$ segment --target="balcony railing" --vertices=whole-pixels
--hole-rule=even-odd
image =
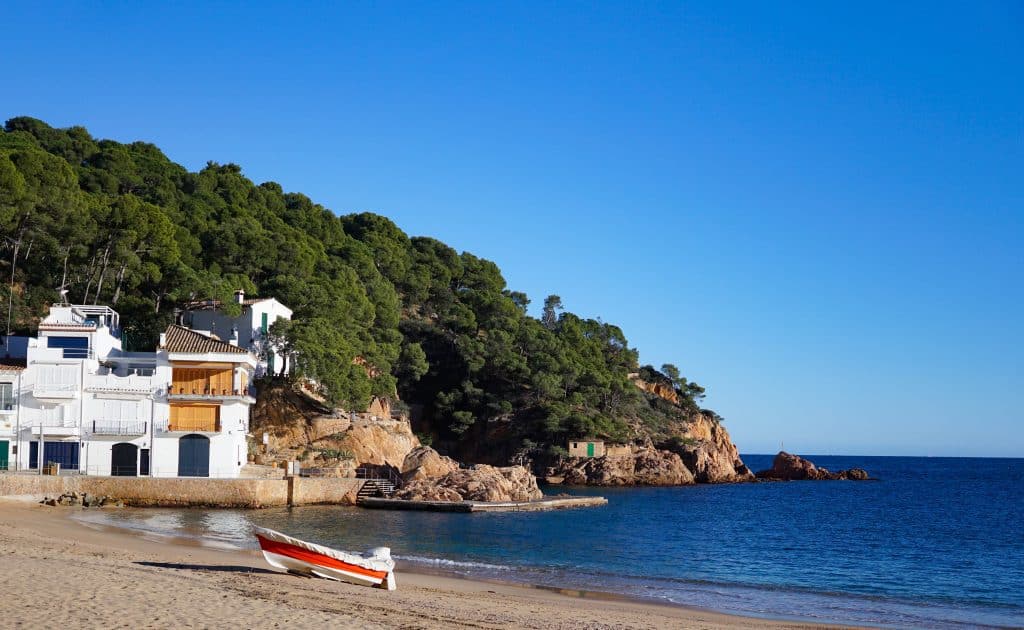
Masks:
[[[154,378],[135,375],[123,377],[111,375],[94,377],[87,381],[86,391],[131,395],[148,396],[154,392]]]
[[[93,420],[86,428],[92,435],[127,436],[136,435],[134,436],[145,435],[148,431],[148,422],[140,421]]]
[[[78,395],[78,387],[77,383],[36,383],[33,387],[33,396],[37,398],[58,398],[65,399],[76,398]]]
[[[23,426],[33,427],[37,427],[41,426],[45,428],[77,428],[78,424],[76,420],[72,419],[52,418],[45,418],[43,419],[32,419],[23,421]]]
[[[219,420],[177,420],[170,421],[165,425],[159,427],[168,432],[220,432],[220,424]]]
[[[201,396],[214,397],[245,396],[249,395],[247,390],[223,388],[207,388],[201,389],[173,386],[168,389],[168,394],[173,397],[178,396]]]

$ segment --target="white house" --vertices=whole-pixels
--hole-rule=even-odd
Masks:
[[[7,470],[9,467],[11,454],[16,453],[16,441],[15,441],[17,422],[19,412],[17,394],[20,390],[21,376],[24,369],[24,362],[15,359],[5,358],[0,358],[0,470]]]
[[[253,353],[258,358],[257,375],[261,376],[266,373],[278,374],[284,369],[286,373],[291,371],[290,362],[286,361],[277,348],[270,345],[267,340],[267,334],[271,325],[279,319],[291,320],[292,310],[282,304],[275,298],[246,298],[244,290],[235,291],[235,302],[241,305],[242,311],[238,317],[230,317],[223,312],[221,303],[216,300],[207,300],[190,304],[183,314],[183,325],[197,331],[206,331],[224,340],[237,341],[237,345]]]
[[[14,412],[0,412],[0,442],[9,434],[9,468],[37,470],[40,464],[59,463],[62,469],[97,475],[201,476],[236,477],[245,463],[249,408],[255,402],[248,391],[257,358],[238,346],[174,325],[163,335],[157,352],[134,353],[121,350],[118,314],[106,306],[61,305],[51,307],[49,316],[40,323],[38,336],[24,343],[24,368],[4,358],[0,372],[0,408],[5,407],[6,384],[11,384]]]

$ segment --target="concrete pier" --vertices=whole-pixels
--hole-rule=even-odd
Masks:
[[[46,497],[54,498],[66,493],[74,492],[114,498],[130,506],[155,507],[257,508],[324,504],[331,505],[356,505],[356,496],[364,481],[348,478],[228,479],[192,478],[108,477],[80,475],[43,476],[32,474],[0,473],[0,497],[39,501]]]

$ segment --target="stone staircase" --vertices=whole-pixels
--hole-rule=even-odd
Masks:
[[[393,495],[396,489],[395,485],[392,481],[385,479],[366,479],[364,484],[357,493],[357,502],[362,499],[378,497],[389,498]]]

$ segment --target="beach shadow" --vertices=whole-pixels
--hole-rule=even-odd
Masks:
[[[133,564],[150,567],[182,570],[201,571],[258,574],[279,574],[279,572],[261,568],[239,565],[215,565],[193,564],[161,562],[138,561]]]

